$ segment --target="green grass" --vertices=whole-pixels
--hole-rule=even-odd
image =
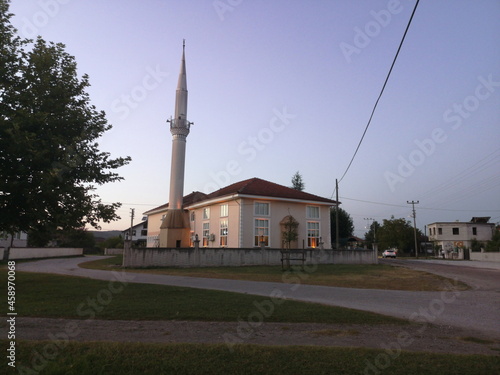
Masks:
[[[378,264],[379,265],[312,265],[306,266],[303,271],[298,268],[283,272],[280,266],[217,267],[197,268],[165,268],[127,269],[132,272],[213,278],[292,283],[300,282],[302,284],[371,289],[405,290],[410,291],[434,291],[449,290],[450,284],[457,290],[465,290],[470,289],[466,284],[426,272],[413,270],[403,267]],[[84,263],[80,267],[105,270],[118,269],[122,263],[122,255]]]
[[[255,303],[261,304],[266,300],[270,313],[265,318],[265,322],[291,322],[373,324],[410,324],[405,321],[377,314],[350,309],[303,302],[278,300],[274,302],[269,297],[227,292],[143,284],[122,284],[76,277],[17,272],[16,277],[16,311],[21,316],[88,319],[89,318],[123,320],[177,320],[228,321],[235,322],[239,319],[244,319],[257,310]],[[0,295],[6,296],[6,282],[0,281]],[[3,281],[6,277],[6,268],[1,271]]]
[[[456,374],[467,375],[498,374],[500,370],[500,357],[493,356],[395,352],[391,356],[383,350],[350,348],[334,348],[290,346],[286,347],[245,345],[235,346],[231,352],[224,344],[215,345],[199,344],[148,344],[96,342],[92,343],[40,342],[32,342],[18,341],[17,346],[17,371],[9,372],[30,374],[29,369],[41,370],[39,374],[89,375],[182,374],[238,375],[251,374],[335,374],[339,375],[364,374],[447,375]],[[8,346],[4,340],[3,347]]]

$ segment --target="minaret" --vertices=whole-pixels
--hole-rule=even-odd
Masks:
[[[190,131],[190,126],[193,124],[187,120],[187,101],[188,97],[186,73],[185,60],[185,43],[183,40],[183,50],[180,70],[176,92],[175,109],[175,118],[168,120],[172,137],[172,145],[171,168],[170,181],[169,204],[168,210],[160,229],[160,247],[188,247],[190,230],[188,216],[187,212],[184,212],[182,205],[183,197],[185,161],[186,143],[186,139]]]

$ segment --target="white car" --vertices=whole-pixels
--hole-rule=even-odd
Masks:
[[[387,249],[382,253],[382,257],[385,258],[391,257],[392,258],[396,258],[397,254],[397,252],[395,250],[391,249]]]

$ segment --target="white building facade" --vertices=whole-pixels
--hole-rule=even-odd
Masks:
[[[285,230],[284,222],[291,216],[297,223],[297,240],[290,244],[290,248],[316,248],[322,246],[331,248],[330,221],[330,208],[336,205],[335,201],[299,191],[261,179],[255,178],[239,182],[208,195],[201,193],[193,193],[184,198],[184,206],[189,215],[191,246],[194,246],[194,240],[198,238],[200,247],[250,248],[264,246],[270,248],[285,248],[282,234]],[[145,213],[148,217],[148,238],[147,247],[159,247],[158,237],[162,220],[168,209],[168,205],[164,205]]]
[[[485,245],[487,241],[491,241],[494,231],[495,223],[488,223],[489,217],[473,217],[470,222],[436,222],[428,225],[429,240],[434,243],[434,247],[438,246],[444,252],[443,255],[447,257],[452,253],[458,253],[466,249],[471,249],[472,240],[476,240]]]

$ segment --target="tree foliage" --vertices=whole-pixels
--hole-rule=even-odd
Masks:
[[[500,232],[499,228],[496,228],[492,237],[491,241],[488,242],[485,249],[488,252],[500,252]]]
[[[353,221],[349,214],[342,208],[338,207],[339,213],[338,211],[339,223],[339,239],[346,239],[353,236],[354,230],[354,226]],[[330,210],[331,238],[332,244],[335,244],[336,240],[336,209],[335,207]]]
[[[365,240],[369,248],[372,248],[372,244],[376,242],[377,242],[378,238],[377,238],[380,225],[377,221],[373,221],[370,226],[369,230],[365,235]]]
[[[283,224],[284,225],[284,229],[282,232],[282,239],[287,249],[290,249],[291,243],[298,240],[298,228],[299,224],[297,220],[292,216],[290,215],[289,214]]]
[[[298,170],[293,176],[291,181],[292,183],[292,188],[296,190],[303,191],[305,188],[305,184],[303,181],[301,174],[300,174]]]
[[[109,222],[120,218],[115,214],[120,203],[104,204],[95,193],[96,186],[122,179],[114,170],[128,163],[130,158],[111,158],[109,153],[100,151],[97,139],[112,127],[107,122],[104,112],[98,110],[92,105],[86,89],[90,86],[88,76],[78,77],[76,59],[67,53],[63,44],[49,43],[40,38],[33,42],[19,39],[10,23],[9,4],[7,0],[0,0],[0,48],[2,52],[0,60],[0,184],[0,229],[12,233],[22,231],[39,233],[41,238],[47,238],[58,229],[82,228],[87,224],[99,229],[99,221]]]
[[[381,227],[377,231],[377,242],[379,245],[379,249],[383,250],[389,248],[395,248],[402,252],[409,253],[413,251],[415,247],[414,234],[414,230],[410,221],[403,219],[405,218],[395,219],[393,216],[390,220],[384,219]],[[424,236],[419,229],[417,229],[417,238]]]

